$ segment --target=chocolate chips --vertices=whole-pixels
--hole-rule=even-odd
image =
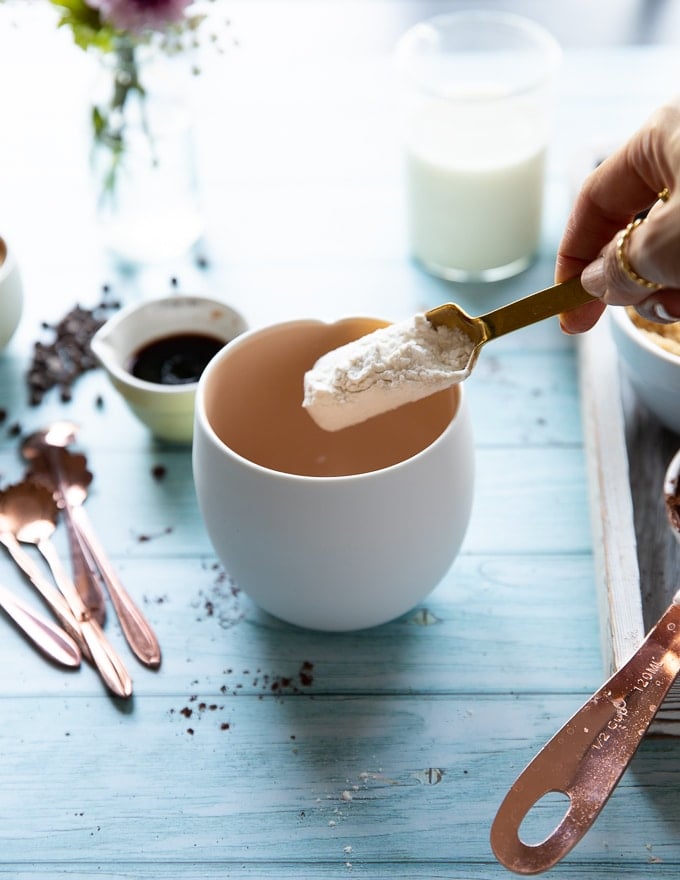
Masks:
[[[41,403],[46,393],[58,386],[62,403],[70,401],[72,396],[72,386],[76,379],[85,372],[99,366],[90,348],[91,338],[108,318],[109,312],[118,308],[120,303],[105,299],[91,310],[76,305],[54,325],[43,323],[43,329],[53,331],[53,339],[48,342],[38,341],[34,343],[33,357],[27,372],[27,381],[30,406],[36,406]]]

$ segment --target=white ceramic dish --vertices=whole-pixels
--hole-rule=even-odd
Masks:
[[[474,455],[470,417],[461,385],[339,431],[324,432],[302,407],[304,374],[322,354],[384,324],[366,319],[350,319],[329,325],[318,321],[293,321],[244,334],[216,355],[203,373],[197,394],[193,452],[194,479],[201,513],[214,549],[237,584],[263,609],[290,623],[317,630],[346,631],[376,626],[407,612],[437,586],[457,556],[469,521],[473,491]]]
[[[626,310],[621,307],[612,307],[607,310],[613,337],[616,344],[621,362],[633,387],[640,398],[663,425],[680,434],[680,357],[666,350],[654,342],[633,323]]]
[[[237,311],[219,300],[201,296],[185,295],[172,295],[127,306],[109,319],[92,339],[92,350],[107,372],[110,380],[135,415],[158,437],[169,442],[190,443],[192,438],[194,403],[198,382],[184,384],[166,385],[137,378],[130,371],[130,364],[135,354],[152,342],[178,334],[201,334],[218,338],[226,344],[247,329],[246,321]]]
[[[5,239],[0,237],[0,351],[7,346],[19,324],[23,308],[23,288],[19,270],[13,251]]]

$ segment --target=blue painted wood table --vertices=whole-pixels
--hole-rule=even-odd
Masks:
[[[156,672],[134,662],[110,613],[106,632],[129,662],[136,692],[128,703],[110,698],[89,665],[72,674],[44,662],[3,619],[0,623],[0,873],[15,878],[303,878],[341,877],[489,879],[508,875],[491,854],[488,831],[502,798],[522,767],[603,680],[587,476],[574,344],[552,320],[489,345],[466,388],[474,420],[477,478],[473,517],[461,554],[441,584],[417,609],[375,630],[337,636],[297,630],[267,616],[251,603],[216,560],[197,511],[188,448],[166,446],[150,438],[97,369],[78,380],[69,404],[52,392],[39,406],[28,406],[25,375],[33,343],[76,302],[90,308],[107,294],[127,303],[176,289],[217,295],[241,310],[252,327],[287,318],[371,314],[395,320],[452,298],[476,314],[548,284],[580,157],[629,133],[679,83],[677,49],[657,47],[567,48],[560,72],[542,254],[523,276],[493,285],[450,285],[427,275],[409,259],[403,226],[403,196],[392,46],[402,29],[443,4],[234,2],[229,8],[240,47],[208,60],[194,85],[198,160],[207,225],[200,259],[121,273],[100,247],[89,197],[85,118],[91,70],[87,61],[32,3],[2,10],[0,66],[4,83],[0,135],[0,232],[14,244],[23,272],[26,302],[21,326],[0,361],[0,473],[5,484],[22,476],[18,435],[65,417],[80,424],[78,443],[95,474],[87,510],[125,585],[144,609],[160,638],[164,661]],[[650,737],[643,746],[592,830],[552,874],[566,878],[677,878],[680,867],[680,742]],[[0,581],[35,601],[9,559],[2,557]]]

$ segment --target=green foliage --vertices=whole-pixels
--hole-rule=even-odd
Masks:
[[[75,43],[83,49],[93,48],[105,52],[112,50],[117,32],[109,25],[103,22],[98,10],[89,6],[84,0],[49,0],[53,5],[61,10],[59,21],[59,26],[65,26],[71,29]]]

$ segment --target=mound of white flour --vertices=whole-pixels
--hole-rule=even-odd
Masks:
[[[435,327],[421,314],[380,329],[323,355],[305,375],[303,405],[317,424],[325,430],[334,431],[359,423],[371,417],[433,394],[465,379],[469,373],[467,367],[474,344],[465,333],[444,327]]]

